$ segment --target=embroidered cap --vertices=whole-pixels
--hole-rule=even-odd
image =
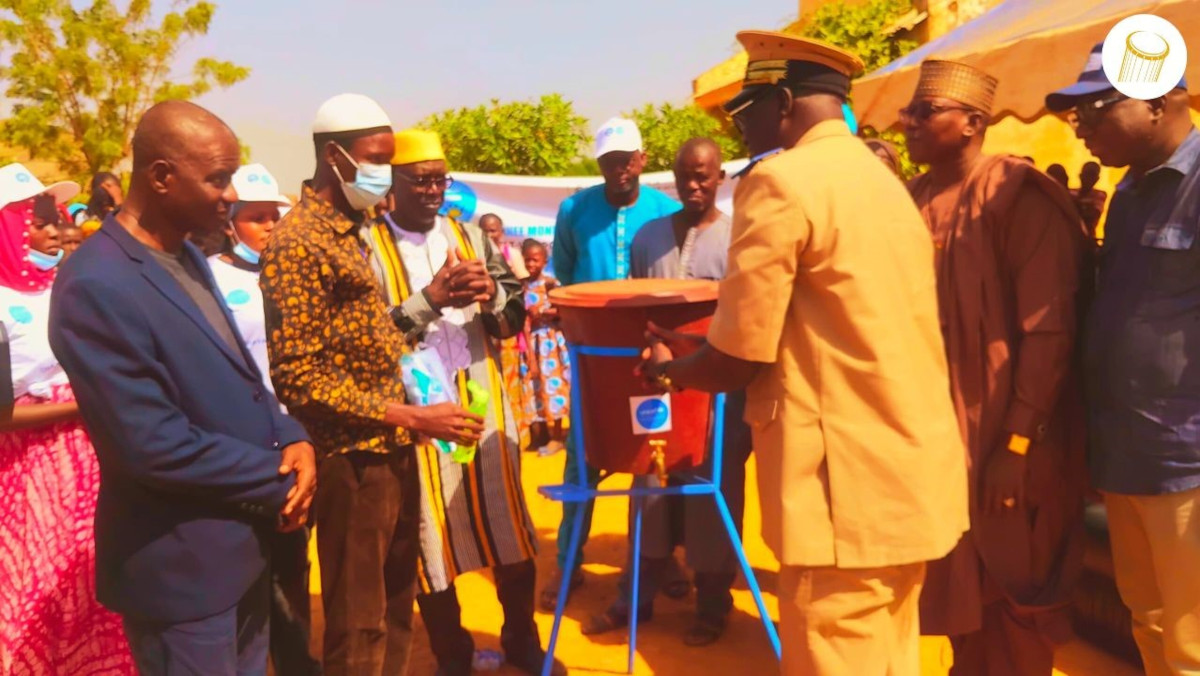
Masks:
[[[864,65],[857,55],[824,42],[778,32],[762,31],[741,31],[736,36],[748,53],[748,62],[741,92],[723,106],[732,115],[751,101],[762,88],[783,83],[808,90],[829,93],[845,98],[849,94],[851,79],[863,70]]]
[[[966,64],[947,60],[927,60],[921,63],[919,79],[913,98],[930,97],[945,98],[990,115],[993,109],[995,93],[998,82],[996,78],[978,69]]]

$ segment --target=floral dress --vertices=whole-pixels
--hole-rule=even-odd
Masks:
[[[527,334],[528,352],[531,363],[526,383],[528,396],[526,398],[527,420],[531,422],[552,422],[569,417],[570,383],[570,365],[565,339],[553,320],[541,319],[536,320],[531,317],[527,323]],[[557,283],[551,278],[544,275],[537,279],[525,281],[525,306],[527,311],[535,309],[544,312],[552,308],[547,293]]]

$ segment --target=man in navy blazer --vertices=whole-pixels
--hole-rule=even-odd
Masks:
[[[237,331],[200,251],[185,240],[188,234],[223,227],[236,196],[230,181],[239,164],[240,148],[232,130],[210,113],[191,103],[167,102],[148,110],[134,134],[132,186],[122,208],[63,266],[51,295],[50,344],[70,378],[100,462],[101,482],[96,518],[97,596],[103,604],[121,615],[141,674],[265,674],[270,591],[266,537],[272,529],[293,530],[304,524],[315,487],[315,455],[300,424],[280,412]]]

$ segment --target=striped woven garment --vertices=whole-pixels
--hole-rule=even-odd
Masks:
[[[483,437],[473,462],[461,465],[429,443],[418,444],[417,452],[421,482],[420,579],[423,594],[446,590],[459,573],[532,559],[536,554],[536,539],[521,487],[519,436],[503,382],[498,355],[486,332],[479,304],[466,308],[468,341],[471,357],[471,366],[453,373],[461,402],[467,401],[466,382],[473,379],[489,391],[490,401]],[[390,225],[383,218],[364,227],[363,234],[388,305],[401,306],[416,291],[413,287]],[[436,225],[469,261],[478,258],[477,251],[483,248],[482,240],[475,241],[454,219],[440,217]]]

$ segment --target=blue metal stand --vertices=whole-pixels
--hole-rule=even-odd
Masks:
[[[594,347],[569,343],[568,348],[572,374],[571,389],[571,430],[577,465],[577,484],[550,485],[539,488],[539,493],[554,501],[582,503],[600,497],[627,497],[632,499],[634,514],[634,531],[627,673],[633,673],[636,652],[640,582],[640,566],[642,539],[642,515],[645,497],[672,495],[697,496],[713,496],[777,660],[781,656],[781,645],[775,626],[767,612],[759,585],[747,558],[738,532],[721,489],[723,458],[725,394],[717,394],[713,400],[713,425],[710,453],[712,468],[712,479],[676,486],[602,490],[588,486],[583,424],[580,412],[581,392],[579,356],[640,358],[641,350],[637,348]],[[550,676],[561,625],[581,537],[584,509],[577,509],[570,529],[569,548],[559,590],[554,622],[541,676]]]

